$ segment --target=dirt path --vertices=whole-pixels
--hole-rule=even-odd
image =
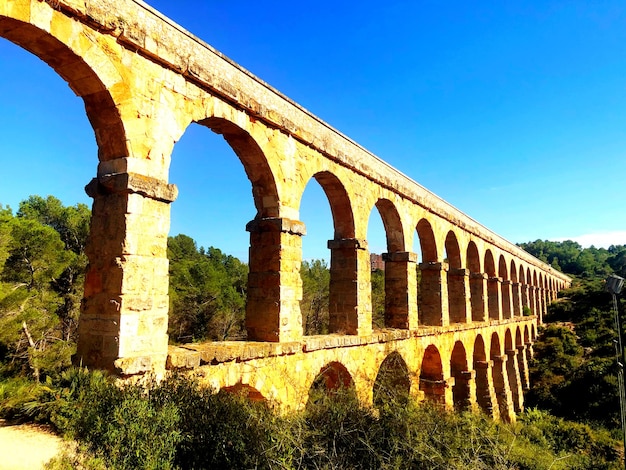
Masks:
[[[0,420],[0,470],[35,470],[42,469],[45,463],[60,452],[63,446],[63,442],[61,438],[53,434],[44,427],[29,425],[23,425],[9,426],[2,420]]]

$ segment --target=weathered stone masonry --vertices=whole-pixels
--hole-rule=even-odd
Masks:
[[[96,177],[86,188],[93,201],[91,236],[88,249],[89,265],[79,329],[78,359],[85,364],[129,375],[174,368],[195,369],[213,386],[233,389],[244,388],[295,409],[304,405],[313,383],[350,384],[368,404],[380,399],[382,377],[392,374],[398,392],[420,396],[461,408],[479,408],[509,420],[523,407],[523,390],[528,388],[528,363],[537,326],[559,290],[569,285],[570,279],[490,231],[394,169],[140,1],[132,0],[0,0],[0,35],[35,54],[53,68],[83,101],[98,144]],[[176,142],[194,121],[222,135],[242,162],[252,186],[257,216],[246,225],[250,235],[250,268],[246,320],[249,342],[219,343],[183,348],[167,347],[168,263],[166,252],[170,205],[178,191],[168,178],[171,152]],[[322,186],[331,206],[335,237],[327,243],[331,251],[330,336],[304,337],[300,310],[302,241],[307,229],[299,219],[300,198],[312,177]],[[366,235],[369,216],[374,207],[381,213],[387,235],[385,331],[372,332],[370,262]],[[422,258],[410,251],[417,232]]]

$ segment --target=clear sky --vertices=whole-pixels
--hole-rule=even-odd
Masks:
[[[149,4],[387,162],[490,229],[513,242],[571,239],[598,246],[626,243],[626,209],[623,204],[626,173],[626,3],[619,1],[392,1],[331,2],[150,0]],[[67,204],[90,203],[82,188],[95,175],[97,162],[95,140],[82,103],[45,63],[3,39],[0,43],[0,203],[17,209],[18,202],[32,194],[54,194]],[[180,197],[172,206],[172,234],[186,233],[205,246],[214,245],[245,260],[249,238],[244,225],[255,216],[250,187],[238,158],[220,138],[199,125],[192,125],[175,147],[169,180],[179,186]],[[307,187],[300,216],[310,233],[304,238],[305,258],[329,258],[324,241],[332,237],[330,210],[321,189],[314,183]],[[370,251],[384,252],[382,226],[376,212],[370,222]]]

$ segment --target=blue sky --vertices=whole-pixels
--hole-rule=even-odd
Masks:
[[[149,4],[425,187],[510,241],[576,239],[584,245],[626,244],[626,211],[624,207],[626,152],[626,5],[623,1],[525,1],[437,2],[433,1],[287,2],[152,0]],[[67,204],[90,203],[82,188],[95,175],[97,162],[95,141],[81,102],[45,63],[3,39],[0,44],[0,203],[14,207],[30,194],[54,194]],[[205,246],[212,245],[247,259],[248,236],[244,224],[254,217],[251,189],[239,160],[221,139],[202,126],[192,125],[175,147],[169,180],[179,186],[180,198],[172,205],[172,234],[186,233]],[[301,214],[309,234],[304,238],[305,258],[329,258],[324,242],[332,236],[330,212],[322,191],[313,182],[305,192]],[[369,223],[371,251],[384,251],[382,225],[376,212]]]

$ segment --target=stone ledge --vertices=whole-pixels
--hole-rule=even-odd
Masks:
[[[511,319],[487,322],[459,324],[455,324],[443,327],[433,326],[420,326],[417,330],[389,329],[383,330],[364,336],[331,334],[304,337],[301,341],[287,342],[283,343],[269,342],[235,341],[196,343],[179,346],[169,346],[166,365],[166,369],[192,369],[207,365],[214,365],[232,362],[246,362],[251,360],[290,355],[330,349],[349,348],[371,344],[410,340],[417,337],[434,336],[457,331],[476,330],[514,323],[520,323],[535,319],[535,317],[524,317],[523,320]]]

